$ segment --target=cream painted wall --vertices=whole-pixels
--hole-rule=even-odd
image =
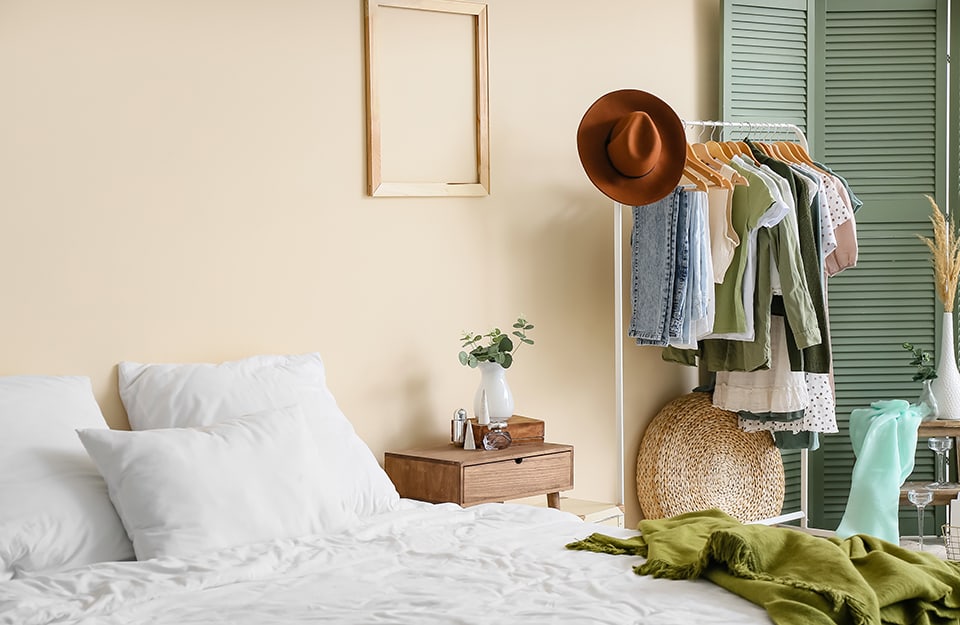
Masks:
[[[4,297],[0,315],[0,374],[83,374],[91,377],[108,423],[119,428],[127,424],[116,390],[117,361],[215,361],[262,353],[321,351],[327,364],[329,383],[345,412],[379,458],[386,449],[445,440],[452,410],[469,404],[479,375],[456,363],[460,331],[510,323],[521,311],[535,324],[536,347],[522,351],[509,375],[520,413],[546,419],[548,439],[576,445],[576,497],[617,499],[614,418],[612,204],[586,181],[575,151],[575,129],[583,112],[601,94],[623,87],[646,89],[669,101],[683,118],[715,116],[718,0],[606,0],[602,2],[489,0],[492,194],[483,198],[368,198],[365,189],[362,0],[0,1],[0,250]],[[694,385],[694,372],[661,362],[658,349],[633,347],[627,340],[627,522],[640,517],[633,489],[633,461],[644,425],[664,403]]]

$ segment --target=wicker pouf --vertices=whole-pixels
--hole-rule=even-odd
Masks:
[[[637,494],[645,518],[663,518],[686,512],[717,508],[744,522],[773,517],[780,514],[784,497],[784,474],[781,456],[768,432],[748,433],[739,430],[735,413],[713,407],[709,393],[690,393],[668,403],[653,419],[646,428],[637,457]]]

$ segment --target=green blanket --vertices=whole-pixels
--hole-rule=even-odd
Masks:
[[[742,524],[717,509],[640,522],[641,536],[623,539],[597,534],[566,546],[571,549],[644,556],[648,560],[634,569],[637,574],[674,579],[705,578],[765,608],[777,625],[888,624],[960,624],[960,564],[941,560],[931,553],[910,551],[871,536],[857,535],[846,539],[822,538],[788,528]]]

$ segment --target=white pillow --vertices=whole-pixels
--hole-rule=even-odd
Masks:
[[[396,489],[367,446],[357,435],[326,386],[324,366],[318,353],[299,355],[263,355],[220,364],[144,364],[125,362],[119,363],[119,392],[133,430],[207,425],[229,418],[299,404],[316,443],[324,473],[339,476],[321,496],[325,508],[335,517],[340,512],[349,515],[366,516],[397,508],[399,498]]]
[[[0,580],[102,561],[128,560],[133,558],[133,548],[108,497],[106,485],[73,433],[76,427],[104,427],[105,423],[88,378],[75,376],[0,376]]]
[[[79,437],[108,484],[110,496],[131,538],[138,560],[164,556],[182,556],[245,544],[317,533],[323,529],[318,498],[329,477],[320,465],[318,454],[299,407],[237,418],[200,428],[172,428],[134,432],[103,429],[78,429]]]

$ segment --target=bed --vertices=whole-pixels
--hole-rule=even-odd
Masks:
[[[119,364],[119,388],[133,432],[106,429],[88,379],[78,376],[7,376],[0,383],[0,517],[0,625],[125,624],[463,623],[758,624],[771,622],[763,609],[707,581],[673,581],[637,575],[632,569],[643,559],[570,550],[564,546],[596,532],[629,538],[635,531],[592,525],[560,510],[510,504],[487,504],[466,508],[401,499],[326,387],[322,360],[317,354],[265,356],[217,364]]]
[[[590,532],[591,527],[569,514],[530,506],[489,504],[463,509],[451,504],[408,504],[395,511],[376,515],[340,532],[252,544],[184,558],[161,558],[140,562],[102,563],[53,575],[14,580],[0,585],[0,622],[12,625],[37,625],[50,623],[105,624],[275,624],[328,623],[345,624],[558,623],[660,624],[665,625],[770,623],[762,609],[710,583],[662,580],[634,574],[630,567],[641,560],[566,550],[563,545]]]

